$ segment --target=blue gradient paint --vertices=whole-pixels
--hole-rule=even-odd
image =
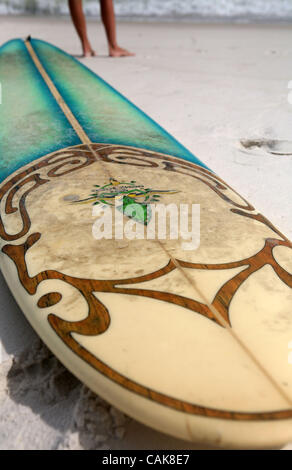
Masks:
[[[40,61],[69,107],[89,137],[93,142],[133,146],[176,156],[195,163],[203,167],[208,168],[202,162],[148,116],[93,72],[63,51],[43,41],[32,39],[32,45],[37,54]]]
[[[65,147],[80,144],[80,140],[57,103],[51,94],[47,86],[33,63],[24,43],[19,38],[5,43],[0,49],[0,79],[2,90],[2,103],[0,107],[0,182],[16,170],[40,157]]]
[[[4,44],[0,49],[0,78],[2,89],[2,103],[0,107],[0,182],[19,168],[43,156],[61,149],[82,143],[56,101],[36,67],[23,41],[18,38]],[[132,146],[172,155],[195,163],[203,167],[207,167],[159,125],[103,80],[76,60],[61,50],[41,40],[32,39],[31,43],[40,61],[63,98],[92,142]]]

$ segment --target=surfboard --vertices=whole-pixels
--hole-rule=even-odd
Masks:
[[[0,124],[0,197],[1,205],[0,234],[0,267],[9,287],[25,316],[40,337],[65,366],[92,390],[130,416],[158,430],[183,439],[228,448],[257,448],[279,446],[292,440],[292,332],[292,275],[291,242],[247,201],[161,127],[94,73],[61,50],[46,42],[30,38],[9,41],[0,48],[0,78],[2,89]],[[165,227],[158,225],[164,219]]]

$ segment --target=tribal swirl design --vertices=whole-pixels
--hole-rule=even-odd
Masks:
[[[53,330],[72,351],[106,377],[132,392],[174,409],[190,414],[230,420],[247,421],[288,419],[292,417],[292,410],[250,413],[210,408],[176,399],[146,387],[129,379],[110,367],[92,354],[77,342],[72,336],[73,332],[91,336],[102,334],[110,327],[110,313],[94,293],[103,293],[124,294],[145,297],[180,306],[205,317],[224,328],[206,304],[193,299],[172,293],[135,287],[139,283],[161,278],[178,269],[177,265],[188,270],[225,270],[242,267],[243,269],[222,285],[214,297],[212,305],[226,322],[231,326],[229,315],[230,304],[235,294],[247,279],[266,265],[270,266],[281,281],[292,289],[292,275],[279,265],[273,255],[273,250],[277,245],[292,248],[292,244],[264,217],[256,212],[253,207],[213,173],[195,164],[173,157],[139,149],[110,145],[92,144],[92,149],[85,145],[68,148],[45,157],[33,163],[6,180],[0,188],[0,199],[2,218],[0,218],[0,236],[3,242],[2,252],[10,258],[15,264],[21,284],[29,295],[34,295],[39,285],[45,280],[60,280],[75,288],[86,301],[88,306],[88,314],[86,318],[77,322],[66,321],[52,313],[48,315],[48,321]],[[226,263],[216,264],[192,263],[179,259],[171,260],[160,269],[143,275],[126,279],[81,279],[53,270],[43,271],[34,276],[30,276],[25,254],[41,239],[42,233],[31,233],[31,222],[26,203],[28,195],[55,178],[77,171],[94,163],[98,159],[105,165],[110,162],[119,165],[129,165],[141,168],[158,168],[168,172],[180,173],[199,180],[230,206],[230,210],[239,216],[251,218],[267,226],[274,232],[275,236],[264,241],[263,246],[258,252],[247,258]],[[52,292],[41,297],[37,304],[39,308],[52,307],[62,300],[62,293]],[[22,227],[15,233],[9,233],[8,222],[10,214],[18,214]]]

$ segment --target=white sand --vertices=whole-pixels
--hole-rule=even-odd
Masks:
[[[86,64],[150,115],[249,200],[288,235],[292,237],[291,188],[292,154],[292,105],[288,103],[288,81],[292,80],[291,63],[292,59],[291,28],[287,26],[250,26],[132,23],[119,25],[119,40],[122,45],[137,52],[136,58],[108,59],[102,27],[91,19],[89,29],[93,47],[101,54],[98,58],[82,60]],[[190,445],[155,432],[121,415],[89,392],[61,366],[39,342],[9,293],[4,281],[0,276],[0,337],[3,344],[0,369],[0,449],[123,448],[127,449],[146,448],[197,448]],[[15,36],[24,37],[28,34],[52,42],[72,54],[80,55],[80,46],[68,19],[0,17],[0,44]]]

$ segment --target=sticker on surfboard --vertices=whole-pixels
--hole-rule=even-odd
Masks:
[[[159,202],[161,194],[174,194],[178,191],[166,190],[155,190],[150,188],[146,188],[141,184],[137,184],[136,181],[124,182],[120,182],[110,177],[110,182],[102,186],[95,185],[90,197],[81,200],[77,200],[72,203],[77,204],[86,204],[91,203],[94,205],[108,205],[114,207],[128,217],[142,224],[147,225],[151,219],[152,214],[150,205]]]

